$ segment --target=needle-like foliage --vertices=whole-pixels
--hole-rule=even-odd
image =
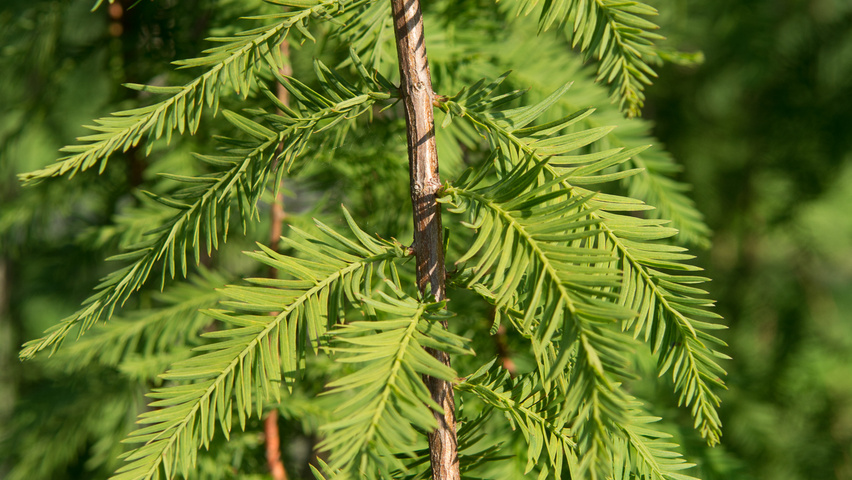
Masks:
[[[252,112],[268,123],[269,127],[234,112],[224,111],[224,117],[235,127],[246,134],[252,140],[220,139],[226,144],[221,155],[194,155],[214,169],[211,173],[193,177],[162,173],[163,177],[186,185],[170,197],[145,192],[153,199],[174,212],[165,224],[146,233],[143,241],[128,248],[126,252],[109,259],[131,263],[108,275],[97,288],[98,292],[84,302],[85,307],[52,328],[45,337],[27,344],[21,354],[25,358],[62,341],[69,331],[78,325],[85,331],[102,318],[109,318],[114,310],[145,283],[155,266],[164,265],[162,276],[187,275],[189,250],[193,253],[196,265],[205,247],[208,254],[219,246],[219,236],[226,237],[232,206],[238,208],[243,227],[257,215],[257,203],[269,184],[280,180],[285,171],[306,148],[312,135],[328,130],[332,126],[371,111],[372,104],[390,98],[390,94],[365,73],[362,80],[372,86],[373,90],[343,82],[324,66],[318,62],[317,71],[328,73],[323,82],[325,97],[295,79],[278,78],[297,100],[296,110],[280,105],[285,111],[284,115],[271,114],[261,110]]]
[[[641,333],[659,357],[659,374],[672,370],[681,403],[691,407],[696,426],[710,443],[718,442],[721,427],[716,411],[719,401],[711,387],[723,385],[720,376],[725,374],[715,359],[725,357],[713,348],[723,343],[706,331],[723,328],[705,320],[719,317],[703,308],[713,304],[702,297],[706,292],[693,286],[707,279],[664,272],[700,270],[683,261],[692,258],[680,247],[653,242],[676,234],[656,220],[646,220],[621,213],[641,211],[647,207],[629,198],[590,193],[585,187],[623,178],[633,173],[629,170],[605,171],[642,150],[615,150],[578,155],[567,155],[605,135],[607,129],[593,129],[582,132],[559,135],[562,130],[591,112],[585,111],[540,126],[523,128],[560,96],[561,90],[537,105],[506,111],[491,111],[503,99],[485,99],[500,79],[476,93],[462,94],[448,102],[446,109],[466,116],[491,136],[498,152],[494,160],[499,172],[501,164],[515,166],[499,182],[481,191],[450,188],[446,191],[466,200],[457,211],[468,210],[469,203],[477,204],[470,212],[474,229],[483,226],[482,235],[461,263],[486,245],[489,237],[493,242],[474,270],[473,282],[479,280],[496,260],[514,248],[513,230],[526,245],[514,255],[524,257],[523,251],[533,252],[547,268],[547,242],[579,249],[554,251],[553,258],[571,262],[561,268],[595,299],[618,295],[609,312],[599,316],[615,320],[624,318],[623,329],[633,328],[637,338]],[[541,305],[539,295],[546,295],[551,282],[560,281],[558,264],[541,274],[525,274],[526,264],[501,260],[495,270],[492,291],[496,291],[497,307],[508,306],[512,295],[523,301],[515,292],[522,278],[539,278],[542,284],[530,289],[535,299],[525,305],[524,329],[529,328],[533,314],[528,305]],[[577,267],[577,262],[599,265],[583,277]],[[620,317],[615,306],[625,307],[639,314]],[[562,294],[568,310],[574,312],[567,286]],[[605,277],[618,274],[616,289]],[[536,165],[525,172],[524,164]],[[491,229],[500,229],[501,234],[494,234]]]
[[[654,43],[664,38],[655,32],[659,27],[646,18],[658,14],[656,9],[645,3],[634,1],[625,2],[614,0],[557,0],[542,2],[539,18],[540,31],[556,26],[563,27],[571,40],[571,45],[586,53],[586,57],[598,61],[597,80],[610,84],[613,100],[618,102],[622,110],[632,116],[637,116],[644,104],[644,87],[651,83],[651,77],[657,76],[650,64],[661,62],[658,50]],[[518,13],[528,14],[535,10],[539,0],[518,0]]]
[[[440,410],[441,406],[434,402],[422,381],[423,374],[453,382],[458,375],[429,354],[424,347],[442,350],[455,354],[472,353],[465,348],[466,340],[444,330],[439,321],[448,318],[443,303],[422,304],[411,298],[396,299],[380,291],[376,298],[359,297],[364,305],[376,313],[367,321],[348,323],[329,333],[333,343],[330,349],[340,362],[355,366],[353,372],[328,384],[328,394],[338,397],[337,406],[333,414],[336,419],[322,428],[328,434],[321,447],[332,452],[332,467],[353,472],[353,478],[381,478],[393,467],[405,469],[404,463],[394,464],[395,455],[414,456],[420,435],[416,429],[429,430],[437,426],[430,409]]]
[[[207,108],[217,111],[222,90],[228,88],[241,95],[247,96],[254,83],[258,70],[270,67],[278,69],[287,61],[281,58],[277,47],[294,27],[305,34],[308,20],[312,17],[333,18],[332,15],[343,10],[343,2],[336,0],[319,0],[315,2],[282,2],[297,9],[263,17],[269,24],[228,37],[209,39],[223,45],[206,50],[203,57],[175,62],[179,66],[185,68],[204,68],[205,72],[184,86],[167,87],[133,84],[125,84],[129,88],[155,94],[165,94],[169,97],[150,106],[116,112],[112,116],[99,119],[88,129],[98,132],[78,139],[83,144],[66,147],[62,151],[73,154],[43,169],[22,175],[21,180],[26,183],[33,183],[50,177],[73,174],[97,166],[102,173],[111,155],[118,151],[126,151],[146,137],[148,152],[154,146],[153,141],[165,134],[168,141],[174,131],[195,133],[200,123],[203,110]]]
[[[222,303],[234,310],[207,310],[209,316],[223,323],[225,328],[205,334],[213,343],[195,348],[200,354],[177,363],[161,377],[165,380],[179,383],[154,390],[149,396],[155,400],[150,404],[151,410],[140,415],[139,423],[147,425],[130,434],[128,442],[142,445],[126,455],[127,464],[118,470],[113,479],[171,478],[179,472],[185,476],[195,466],[197,448],[208,446],[218,428],[228,437],[235,412],[243,429],[252,414],[260,415],[265,401],[280,400],[282,385],[291,385],[298,377],[306,352],[320,348],[329,326],[339,322],[344,302],[352,302],[373,290],[374,271],[383,274],[392,260],[401,257],[405,251],[392,243],[373,240],[359,231],[360,242],[351,241],[322,224],[318,224],[325,234],[322,240],[297,230],[297,240],[282,239],[294,249],[310,257],[302,259],[280,255],[265,247],[248,255],[288,276],[281,279],[249,278],[250,286],[230,286],[222,293],[232,300]]]
[[[597,149],[648,147],[619,166],[625,169],[640,168],[636,174],[622,181],[630,197],[639,199],[656,208],[645,213],[650,216],[671,221],[670,226],[679,229],[675,241],[683,245],[708,246],[710,232],[694,203],[685,193],[691,187],[675,178],[682,168],[649,132],[650,127],[647,121],[635,118],[625,119],[617,106],[609,103],[606,86],[575,80],[588,74],[594,64],[586,66],[581,58],[564,55],[559,39],[548,36],[536,36],[536,24],[525,17],[512,19],[514,29],[487,31],[488,44],[484,47],[480,46],[482,33],[457,32],[438,41],[438,47],[429,52],[437,51],[442,66],[448,64],[447,70],[437,70],[436,75],[456,89],[472,84],[482,78],[495,78],[509,69],[513,72],[502,84],[511,88],[529,90],[525,97],[531,102],[538,102],[569,81],[573,81],[572,87],[557,100],[552,109],[567,113],[593,106],[596,112],[568,127],[574,131],[606,126],[615,127],[590,148]],[[443,151],[447,152],[454,144],[448,144]],[[536,55],[528,54],[534,50]]]
[[[494,409],[504,412],[514,428],[520,430],[528,446],[525,474],[529,473],[537,465],[543,465],[539,472],[538,478],[562,478],[564,468],[573,478],[582,477],[581,463],[577,453],[578,449],[568,424],[568,418],[562,414],[565,398],[556,390],[543,389],[536,379],[525,375],[514,378],[503,368],[497,364],[495,359],[467,378],[459,386],[460,391],[469,392]],[[648,416],[633,399],[627,399],[627,422],[608,448],[613,478],[629,478],[633,475],[639,478],[688,480],[695,478],[678,472],[693,466],[683,460],[682,456],[673,450],[678,445],[665,441],[671,436],[648,427],[660,419]],[[547,462],[539,462],[542,455],[547,455]]]
[[[101,437],[97,452],[115,451],[113,439],[128,432],[120,466],[104,453],[93,463],[117,480],[253,477],[274,463],[274,431],[267,422],[266,438],[236,431],[254,432],[270,410],[281,415],[296,437],[310,439],[313,453],[286,460],[293,478],[431,478],[427,438],[443,413],[423,377],[449,382],[456,393],[459,471],[467,478],[694,479],[670,432],[676,429],[635,386],[665,377],[700,435],[714,445],[721,435],[716,388],[724,388],[717,320],[684,244],[707,242],[707,231],[681,184],[670,177],[677,164],[661,147],[648,148],[647,124],[623,117],[638,115],[659,54],[653,8],[641,3],[608,0],[510,1],[513,21],[491,3],[438,1],[426,6],[426,39],[436,80],[432,104],[444,114],[435,128],[445,183],[435,196],[444,214],[447,299],[418,292],[410,225],[409,188],[403,155],[406,136],[401,88],[395,82],[393,22],[389,2],[374,0],[270,0],[244,20],[253,28],[209,38],[220,45],[175,65],[201,73],[181,86],[126,85],[156,101],[102,118],[57,162],[19,177],[27,184],[47,188],[59,177],[110,176],[123,153],[158,159],[104,224],[83,236],[124,266],[108,272],[83,307],[23,346],[23,359],[49,349],[55,356],[38,364],[50,371],[83,376],[90,369],[109,371],[150,398],[148,406],[130,409],[136,426],[111,415],[110,435]],[[538,33],[559,26],[567,35],[535,39],[524,16],[539,9]],[[478,79],[510,64],[518,64],[519,74]],[[547,76],[555,68],[575,78],[576,86]],[[213,132],[218,147],[186,141]],[[610,86],[618,107],[609,104],[595,79]],[[74,449],[86,444],[91,428],[71,437]],[[78,391],[73,405],[98,404]],[[434,358],[436,350],[452,356],[452,367]],[[593,60],[598,75],[589,75],[583,60]],[[194,155],[163,153],[178,147]],[[59,348],[75,332],[78,341]]]
[[[109,322],[98,325],[90,334],[58,351],[54,358],[68,372],[78,371],[90,366],[94,363],[126,369],[129,361],[149,359],[162,361],[154,362],[160,369],[143,378],[154,378],[174,359],[168,355],[173,350],[188,350],[191,345],[197,343],[197,338],[202,329],[211,323],[211,318],[201,314],[202,310],[214,307],[223,297],[218,290],[227,282],[215,272],[200,270],[198,275],[191,276],[186,283],[174,285],[165,292],[155,295],[154,300],[161,306],[134,311],[126,318],[115,317]]]

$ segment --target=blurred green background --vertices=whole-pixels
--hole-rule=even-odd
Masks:
[[[713,281],[710,288],[730,329],[724,333],[733,361],[727,362],[729,390],[722,395],[723,445],[710,450],[688,435],[682,440],[706,479],[852,479],[852,113],[852,2],[848,0],[657,0],[663,33],[684,51],[702,50],[706,61],[698,67],[665,66],[650,89],[644,116],[656,124],[655,133],[685,168],[680,177],[695,186],[692,195],[714,232],[712,248],[696,252]],[[137,93],[120,87],[123,82],[153,83],[169,61],[198,55],[214,15],[230,19],[244,8],[237,2],[206,2],[199,0],[140,2],[137,15],[121,15],[106,8],[89,14],[91,2],[55,0],[4,0],[0,13],[0,441],[9,441],[7,425],[16,399],[44,390],[37,364],[20,364],[16,355],[19,344],[43,331],[51,322],[73,312],[98,278],[107,272],[97,245],[87,248],[77,231],[109,222],[118,196],[140,181],[135,172],[144,170],[144,155],[131,153],[131,168],[98,182],[75,181],[50,182],[36,190],[18,188],[14,174],[37,168],[84,131],[80,126],[107,112],[121,108]],[[89,454],[114,454],[108,446],[94,446]],[[71,381],[61,388],[100,388]],[[82,478],[83,464],[67,478]],[[180,145],[183,151],[193,148],[191,139]]]
[[[845,0],[721,0],[681,2],[670,26],[683,47],[693,46],[705,52],[706,62],[697,69],[664,68],[652,89],[646,116],[657,123],[655,132],[685,167],[684,177],[694,186],[694,198],[714,232],[714,245],[703,258],[719,310],[730,327],[726,337],[734,361],[727,363],[729,391],[723,395],[724,451],[708,478],[795,479],[852,479],[852,112],[852,2]]]

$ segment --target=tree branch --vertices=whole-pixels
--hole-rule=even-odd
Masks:
[[[288,480],[285,468],[281,459],[280,440],[278,425],[278,411],[273,409],[269,411],[264,421],[267,465],[274,480]],[[282,231],[283,222],[286,217],[283,202],[283,193],[279,190],[271,205],[271,219],[269,244],[270,248],[277,252]],[[282,76],[291,76],[293,72],[289,62],[289,42],[285,39],[279,46],[282,58],[286,59],[288,63],[279,70]],[[276,90],[278,99],[285,105],[289,105],[289,92],[279,83]],[[277,278],[277,271],[274,267],[270,267],[269,272],[269,278]],[[278,152],[279,156],[284,145],[279,145]],[[280,160],[276,156],[275,163]]]
[[[287,480],[288,478],[281,458],[280,445],[280,438],[277,421],[278,419],[278,411],[273,409],[269,411],[264,421],[267,465],[274,480]]]
[[[428,287],[438,301],[445,299],[445,272],[442,236],[441,213],[436,200],[436,194],[442,186],[439,177],[432,104],[434,96],[425,48],[422,15],[419,0],[391,0],[400,72],[400,90],[405,109],[410,170],[410,189],[414,215],[414,251],[416,259],[418,288],[425,294]],[[434,400],[443,408],[443,412],[435,412],[438,428],[429,434],[430,453],[433,478],[437,480],[460,480],[455,423],[454,395],[451,383],[427,376],[424,380]],[[445,365],[450,366],[449,354],[429,349],[429,353]]]

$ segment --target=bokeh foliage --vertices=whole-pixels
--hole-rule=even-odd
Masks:
[[[672,36],[705,53],[706,62],[697,69],[663,68],[659,83],[650,88],[647,115],[655,120],[657,134],[685,165],[685,177],[694,187],[694,197],[714,233],[714,246],[705,256],[720,311],[731,324],[724,337],[732,345],[729,390],[723,397],[722,417],[726,428],[722,449],[707,453],[703,469],[707,478],[779,479],[852,478],[852,324],[849,311],[852,292],[852,134],[852,4],[844,1],[762,0],[722,2],[683,1],[672,23]]]

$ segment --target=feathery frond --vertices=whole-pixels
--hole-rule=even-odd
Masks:
[[[540,384],[528,374],[512,378],[506,370],[492,360],[458,386],[460,391],[473,393],[482,401],[500,411],[504,411],[514,429],[519,429],[528,445],[526,475],[536,466],[539,470],[538,478],[561,478],[563,468],[568,468],[572,478],[583,478],[580,468],[580,459],[587,453],[575,443],[575,438],[562,412],[562,405],[565,399],[558,391],[542,389]],[[614,449],[610,450],[612,470],[612,478],[631,478],[631,474],[638,478],[653,480],[697,480],[678,472],[695,466],[684,461],[680,454],[672,450],[678,446],[664,441],[669,435],[653,429],[648,426],[660,419],[646,415],[635,400],[628,398],[627,423],[621,426],[621,435],[614,440]]]
[[[649,149],[632,157],[630,163],[643,170],[629,181],[622,181],[627,187],[627,196],[638,198],[655,207],[655,210],[649,211],[650,216],[671,221],[671,226],[677,229],[677,235],[674,239],[679,244],[707,248],[710,244],[709,240],[711,232],[692,199],[684,193],[690,189],[688,184],[676,180],[671,176],[682,169],[664,149]],[[620,140],[617,136],[612,139],[614,146],[620,146]]]
[[[460,420],[457,424],[458,451],[460,472],[464,478],[480,478],[482,468],[499,464],[511,459],[512,455],[506,453],[504,444],[489,438],[489,420],[493,411],[491,407],[487,407],[473,418],[465,417],[464,412],[460,412]],[[397,453],[396,457],[404,462],[404,468],[391,471],[390,478],[405,480],[426,480],[434,477],[430,465],[430,452],[427,447],[414,452],[415,456],[410,458]],[[464,379],[453,379],[458,382],[457,389],[464,383]]]
[[[453,382],[458,375],[427,352],[424,346],[458,355],[473,353],[464,347],[467,340],[445,330],[439,322],[451,316],[445,311],[445,302],[425,304],[403,295],[398,299],[378,291],[379,297],[369,298],[361,296],[360,300],[381,316],[365,321],[347,323],[330,332],[331,350],[338,362],[354,365],[355,371],[330,383],[327,393],[340,399],[333,415],[336,420],[322,427],[327,434],[320,447],[331,452],[332,467],[352,474],[352,478],[383,478],[388,472],[385,468],[406,469],[400,457],[413,457],[421,437],[417,430],[430,431],[437,426],[431,410],[442,410],[432,399],[421,377],[425,375]]]
[[[722,377],[727,374],[718,362],[729,357],[716,349],[726,344],[709,332],[726,328],[712,321],[721,317],[705,308],[712,306],[713,302],[700,297],[708,292],[694,286],[709,280],[703,277],[665,273],[660,269],[688,271],[698,269],[681,262],[692,257],[684,253],[682,247],[640,242],[626,235],[618,236],[619,227],[628,225],[610,221],[612,238],[618,241],[613,243],[623,258],[621,265],[624,282],[619,301],[639,312],[639,316],[624,324],[624,329],[633,329],[635,337],[643,336],[645,341],[651,343],[653,353],[658,355],[658,370],[660,377],[671,370],[675,390],[679,396],[679,403],[690,408],[694,421],[694,426],[711,445],[719,443],[721,432],[721,423],[716,409],[721,401],[713,388],[724,388]],[[646,226],[628,226],[645,236],[660,236],[660,227]]]
[[[227,329],[206,333],[204,337],[216,339],[214,343],[198,347],[198,355],[175,364],[162,378],[174,384],[152,391],[152,410],[140,415],[139,423],[146,425],[130,435],[127,442],[143,445],[125,454],[127,464],[116,472],[114,480],[173,478],[178,472],[185,476],[195,462],[197,449],[209,445],[218,424],[226,437],[231,429],[234,409],[242,428],[253,413],[261,415],[264,401],[279,398],[281,385],[291,384],[297,377],[304,354],[311,348],[316,351],[329,325],[337,323],[344,300],[358,301],[356,295],[370,294],[374,268],[381,274],[389,262],[406,254],[400,245],[371,239],[345,213],[358,242],[350,240],[323,224],[317,224],[326,235],[320,239],[298,230],[293,230],[298,240],[282,237],[283,243],[309,258],[301,259],[282,255],[262,246],[260,251],[248,254],[254,259],[278,270],[289,278],[277,279],[248,279],[252,286],[229,286],[222,293],[233,300],[222,303],[233,310],[209,310],[207,314],[227,325]]]
[[[641,169],[633,175],[621,180],[628,196],[642,200],[656,209],[647,211],[651,217],[669,220],[678,231],[675,241],[683,245],[708,247],[710,231],[692,200],[685,194],[689,189],[689,185],[675,178],[682,168],[651,134],[651,124],[642,118],[625,119],[616,105],[610,103],[604,86],[583,80],[592,73],[578,56],[563,55],[564,42],[549,36],[535,36],[534,26],[525,17],[514,21],[512,29],[501,29],[488,36],[486,45],[480,45],[480,31],[473,39],[458,32],[445,39],[438,37],[440,48],[429,51],[452,52],[452,56],[440,59],[446,66],[432,70],[442,82],[454,85],[469,85],[482,78],[494,78],[511,69],[513,74],[503,83],[511,88],[530,89],[525,97],[527,102],[539,101],[564,85],[567,80],[575,80],[571,87],[543,114],[551,119],[593,106],[596,112],[568,128],[576,131],[608,126],[617,127],[588,148],[601,151],[617,148],[629,149],[652,144],[617,167],[621,169]],[[459,122],[450,128],[438,130],[438,141],[450,134],[456,142],[471,148],[468,132],[459,128],[468,124]],[[444,146],[447,142],[440,146],[443,164],[448,160],[447,153],[455,153],[453,149]]]
[[[610,151],[579,155],[566,154],[601,137],[605,128],[559,135],[559,131],[585,113],[535,127],[524,128],[559,97],[561,89],[537,105],[503,112],[488,111],[508,95],[483,101],[500,80],[475,93],[462,93],[443,107],[449,112],[469,118],[488,135],[496,151],[497,170],[508,184],[522,164],[533,162],[546,173],[545,189],[524,198],[533,206],[565,196],[564,202],[583,202],[590,212],[578,216],[597,226],[594,236],[586,234],[587,241],[579,258],[570,258],[570,262],[589,262],[593,257],[582,255],[593,245],[618,259],[609,266],[620,270],[619,286],[611,290],[592,292],[607,299],[618,291],[616,304],[640,313],[638,317],[622,316],[624,329],[635,325],[635,336],[644,328],[646,343],[653,337],[652,348],[659,359],[659,371],[661,375],[671,368],[681,403],[691,408],[696,427],[710,444],[718,442],[720,424],[716,410],[718,398],[712,391],[712,386],[722,386],[723,371],[714,358],[726,358],[712,347],[723,343],[705,331],[723,327],[695,318],[719,318],[703,308],[713,303],[695,296],[705,292],[689,285],[705,280],[699,277],[665,274],[657,269],[688,271],[698,269],[682,262],[692,257],[682,253],[686,249],[652,242],[673,236],[676,231],[662,226],[660,221],[643,219],[621,214],[648,208],[636,200],[598,193],[586,199],[590,192],[576,185],[594,185],[626,177],[630,171],[602,172],[639,151]],[[473,209],[472,224],[481,229],[479,209]],[[535,221],[535,209],[531,208],[523,221]],[[550,216],[558,206],[541,206]],[[451,188],[446,191],[462,198],[462,191]],[[565,266],[568,272],[579,268],[570,264]],[[515,189],[513,195],[521,194],[524,189]],[[523,225],[518,219],[509,225]],[[512,174],[505,173],[510,166],[514,169]],[[459,205],[458,210],[467,210],[467,206]],[[510,249],[511,245],[504,244],[502,250]]]
[[[146,136],[148,152],[164,133],[168,141],[174,131],[195,133],[201,121],[201,114],[205,108],[217,111],[222,90],[229,87],[244,97],[248,94],[258,72],[267,66],[277,71],[283,64],[278,47],[293,27],[307,35],[306,24],[311,17],[332,18],[343,11],[344,0],[317,0],[295,4],[275,2],[291,6],[291,10],[259,17],[272,23],[228,37],[209,39],[222,45],[206,50],[204,57],[174,62],[182,68],[207,68],[204,73],[183,86],[161,86],[126,84],[128,88],[151,93],[170,95],[166,99],[148,106],[116,112],[110,116],[95,120],[95,124],[86,127],[97,133],[77,138],[83,144],[64,147],[61,151],[72,154],[42,169],[20,175],[21,182],[32,184],[51,177],[74,174],[96,166],[103,172],[111,154],[137,146]]]
[[[599,219],[590,217],[594,211],[586,206],[591,196],[571,197],[570,192],[559,185],[565,176],[541,183],[543,162],[530,168],[529,160],[517,159],[517,166],[497,183],[474,190],[472,184],[446,188],[444,201],[452,205],[450,212],[469,211],[475,228],[479,229],[477,241],[457,263],[463,263],[481,252],[479,260],[461,280],[471,289],[492,298],[498,312],[505,309],[517,329],[532,342],[542,388],[551,388],[551,382],[568,397],[565,403],[575,410],[572,426],[584,455],[579,469],[595,478],[604,478],[608,472],[604,454],[614,447],[611,433],[627,421],[619,406],[625,404],[625,395],[617,385],[616,378],[627,375],[624,352],[630,350],[629,338],[612,329],[612,323],[632,318],[634,313],[613,301],[620,281],[617,271],[608,265],[614,261],[610,252],[603,248],[605,241]],[[573,351],[575,358],[569,381],[563,374]],[[551,354],[552,344],[561,333],[561,345],[555,360]],[[501,316],[495,313],[494,331]],[[593,134],[578,142],[595,139]],[[548,148],[560,148],[553,142]]]
[[[539,28],[541,32],[555,25],[565,26],[573,47],[578,47],[590,59],[598,60],[597,81],[611,84],[611,97],[629,117],[639,116],[644,103],[644,86],[651,83],[650,77],[657,77],[650,64],[660,62],[660,56],[654,42],[665,38],[653,32],[660,27],[643,17],[656,16],[658,11],[649,5],[637,1],[601,0],[554,0],[543,2],[539,18]],[[522,12],[527,15],[534,10],[540,0],[518,0],[518,15]]]
[[[77,325],[84,331],[100,320],[111,317],[113,311],[146,282],[151,271],[163,263],[163,276],[187,275],[188,269],[187,249],[192,249],[196,265],[200,260],[201,251],[205,246],[208,252],[218,248],[219,235],[226,239],[232,205],[236,203],[243,226],[257,215],[256,205],[271,180],[277,186],[289,165],[305,150],[312,135],[371,111],[372,104],[391,97],[362,67],[362,85],[356,86],[346,81],[317,61],[317,71],[323,73],[324,96],[294,79],[279,78],[295,99],[295,109],[280,104],[283,115],[268,113],[262,110],[252,110],[267,126],[233,112],[224,111],[225,118],[253,140],[223,139],[225,155],[196,155],[197,159],[220,171],[195,177],[161,174],[165,177],[188,185],[168,198],[148,193],[151,198],[176,212],[165,224],[147,233],[145,240],[109,260],[133,262],[108,275],[97,288],[98,292],[84,302],[85,307],[48,330],[44,337],[27,343],[21,353],[22,358],[29,358],[41,350],[58,344]],[[275,151],[281,145],[281,154]]]
[[[77,341],[60,350],[51,360],[68,372],[80,370],[95,362],[108,366],[117,366],[138,352],[144,358],[160,356],[176,348],[189,348],[200,334],[200,329],[212,322],[211,318],[202,314],[201,310],[214,307],[224,297],[216,289],[224,286],[226,282],[222,275],[202,268],[197,275],[191,275],[188,282],[173,286],[164,292],[155,295],[154,300],[165,305],[160,308],[134,311],[125,318],[114,317],[109,323],[98,326]]]
[[[577,445],[571,431],[568,420],[560,411],[564,398],[553,390],[542,389],[539,382],[527,376],[512,379],[508,372],[495,363],[496,359],[484,365],[474,373],[466,377],[458,387],[459,391],[472,393],[487,405],[505,413],[513,428],[519,430],[528,445],[526,471],[523,473],[528,474],[537,466],[540,470],[539,478],[562,478],[562,469],[567,467],[570,472],[578,472],[578,461],[575,453]],[[546,455],[546,461],[542,461],[542,455]]]
[[[638,401],[631,399],[630,423],[623,428],[627,440],[617,440],[625,444],[612,452],[612,462],[614,474],[613,478],[631,478],[627,472],[632,472],[636,478],[643,478],[655,480],[698,480],[694,477],[680,472],[696,466],[685,461],[680,453],[674,450],[679,446],[667,440],[671,435],[652,428],[648,425],[658,422],[661,418],[649,416],[641,407]]]
[[[396,52],[392,42],[394,35],[390,3],[381,1],[373,1],[371,2],[363,2],[359,8],[347,8],[347,12],[341,20],[345,25],[339,30],[339,37],[346,44],[350,45],[363,60],[366,65],[379,72],[383,71],[383,66],[395,64],[396,58]],[[343,64],[349,64],[352,60],[346,60]]]

